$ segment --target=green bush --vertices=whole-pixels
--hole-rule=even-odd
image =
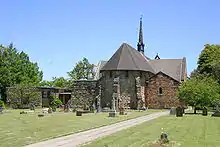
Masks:
[[[3,107],[4,109],[5,106],[3,101],[1,99],[0,102],[0,107]]]
[[[62,105],[62,101],[59,99],[54,99],[51,104],[53,105],[51,106],[56,106],[57,107],[61,105]]]

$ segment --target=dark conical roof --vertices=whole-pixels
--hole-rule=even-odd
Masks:
[[[108,70],[131,70],[148,71],[154,73],[155,73],[154,69],[151,66],[146,59],[146,57],[135,49],[129,45],[125,43],[123,43],[120,47],[109,60],[102,68],[101,71]]]

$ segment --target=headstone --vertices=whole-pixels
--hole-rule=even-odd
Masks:
[[[112,110],[108,107],[105,107],[101,110],[104,112],[110,112]]]
[[[115,98],[113,96],[112,101],[112,109],[110,113],[109,111],[109,117],[115,117],[116,116],[115,103]]]
[[[124,108],[119,108],[119,115],[125,115],[125,111]]]
[[[82,116],[82,111],[76,111],[76,116]]]
[[[23,111],[21,111],[20,114],[27,114],[27,112]]]
[[[30,104],[30,110],[31,110],[35,111],[35,107],[34,104]]]
[[[147,109],[147,108],[143,106],[144,107],[139,108],[139,110],[146,111]]]
[[[208,111],[206,107],[204,107],[202,111],[202,115],[205,116],[209,115],[208,114]]]
[[[215,111],[212,115],[212,117],[220,117],[220,111]]]
[[[183,116],[183,112],[181,107],[177,107],[176,110],[176,117],[182,117]]]
[[[51,106],[48,110],[48,113],[52,113],[52,109]]]
[[[64,106],[64,112],[69,112],[69,106],[70,105],[66,104]]]
[[[44,114],[38,114],[38,117],[44,117]]]
[[[49,108],[44,108],[40,111],[43,113],[48,113]]]
[[[3,107],[0,106],[0,114],[4,113],[3,112]]]
[[[183,114],[185,114],[185,108],[183,106],[182,109]]]
[[[170,110],[170,115],[176,115],[176,108],[174,107],[173,106]]]
[[[56,112],[56,106],[53,106],[52,108],[52,112]]]
[[[169,143],[168,136],[167,134],[163,133],[162,133],[160,137],[160,141],[162,144]]]

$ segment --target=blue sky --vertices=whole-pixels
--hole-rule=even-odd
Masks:
[[[197,66],[197,60],[199,55],[205,44],[216,44],[220,43],[219,37],[220,33],[220,8],[219,10],[220,1],[216,0],[209,1],[207,0],[142,0],[81,0],[6,0],[0,2],[0,44],[7,45],[12,41],[18,50],[22,50],[29,54],[31,60],[38,63],[39,67],[44,73],[44,79],[49,80],[54,76],[58,77],[62,76],[67,77],[66,72],[71,70],[77,61],[81,60],[84,57],[88,58],[91,63],[97,64],[99,60],[108,60],[124,41],[136,48],[138,36],[139,20],[141,14],[143,14],[144,42],[146,45],[144,53],[152,59],[158,52],[161,58],[181,58],[185,56],[187,60],[188,74]]]

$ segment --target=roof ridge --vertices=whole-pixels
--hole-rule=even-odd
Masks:
[[[121,59],[121,55],[123,48],[124,50],[123,46],[127,44],[125,43],[124,43],[119,47],[122,48],[118,51],[120,51],[119,54],[120,54],[119,59],[117,65],[117,69],[118,67]]]
[[[136,68],[138,68],[138,67],[135,62],[134,59],[134,58],[131,52],[130,51],[129,49],[128,51],[129,53],[132,58],[131,58]],[[129,46],[128,45],[128,47],[129,47]]]

